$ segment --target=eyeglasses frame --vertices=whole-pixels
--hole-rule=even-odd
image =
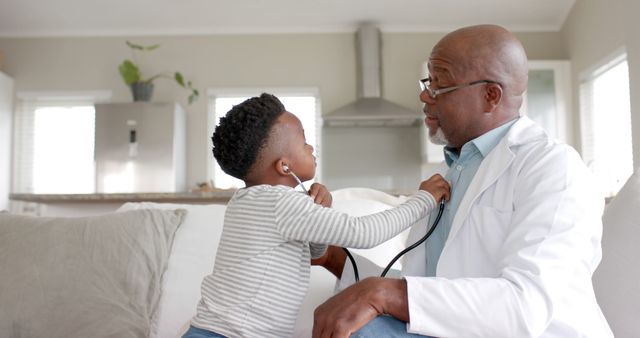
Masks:
[[[458,85],[450,86],[451,87],[438,88],[434,90],[429,87],[432,78],[428,77],[419,80],[419,84],[422,91],[426,91],[433,100],[439,95],[447,93],[463,88],[480,84],[496,84],[502,87],[502,84],[496,81],[490,80],[479,80],[466,83]]]

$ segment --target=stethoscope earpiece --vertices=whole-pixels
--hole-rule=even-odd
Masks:
[[[308,192],[307,190],[304,186],[301,181],[289,168],[286,164],[283,164],[282,169],[288,174],[292,176],[295,180],[301,187],[308,196]]]

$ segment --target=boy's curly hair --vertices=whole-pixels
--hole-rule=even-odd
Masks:
[[[213,148],[213,155],[224,172],[239,179],[244,179],[256,160],[262,147],[267,143],[269,133],[276,120],[285,110],[284,106],[278,98],[270,94],[264,93],[257,97],[252,97],[235,106],[221,119],[212,136]]]

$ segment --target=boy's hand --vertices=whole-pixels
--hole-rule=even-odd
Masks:
[[[448,201],[450,197],[450,185],[440,174],[436,174],[421,183],[419,189],[424,190],[432,194],[438,203],[444,198],[445,201]]]
[[[332,197],[330,193],[324,185],[317,183],[313,183],[309,190],[309,195],[314,201],[314,203],[319,204],[325,207],[331,207],[332,203]]]

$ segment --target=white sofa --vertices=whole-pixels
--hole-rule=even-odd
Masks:
[[[116,213],[99,216],[72,219],[18,216],[0,213],[0,265],[12,278],[0,277],[0,337],[95,337],[151,337],[170,338],[179,337],[186,329],[200,297],[200,285],[202,278],[212,270],[221,233],[225,206],[151,203],[125,203]],[[334,208],[355,215],[363,215],[387,209],[401,203],[405,199],[369,189],[354,188],[333,191]],[[336,278],[321,267],[312,267],[309,291],[299,314],[294,337],[310,337],[315,307],[332,295]],[[402,247],[407,231],[373,249],[354,251],[383,266]],[[25,280],[37,280],[26,284]]]
[[[51,218],[23,218],[22,227],[15,224],[16,216],[0,213],[0,337],[147,337],[173,338],[181,335],[195,311],[200,295],[200,281],[212,269],[226,206],[146,203],[127,203],[115,214],[75,219]],[[606,207],[604,216],[603,261],[593,277],[596,295],[617,338],[640,337],[640,287],[640,188],[640,175],[635,173],[616,198]],[[404,199],[373,190],[353,188],[334,191],[334,208],[356,215],[363,215],[387,209],[401,203]],[[322,268],[312,267],[309,293],[305,299],[297,321],[294,337],[310,337],[313,309],[333,293],[335,278]],[[376,248],[368,250],[353,250],[382,266],[403,247],[406,232]],[[151,239],[152,251],[139,241],[142,237]],[[81,289],[87,288],[87,280],[91,283],[89,295]],[[52,265],[56,256],[65,260]],[[89,267],[79,271],[77,267],[88,263]],[[118,231],[125,234],[119,237],[112,234]],[[80,229],[74,233],[66,230],[75,228]]]
[[[616,338],[636,338],[640,336],[640,273],[640,170],[636,170],[616,196],[606,207],[603,216],[603,237],[602,242],[603,258],[593,277],[594,289],[599,303],[614,333]]]

